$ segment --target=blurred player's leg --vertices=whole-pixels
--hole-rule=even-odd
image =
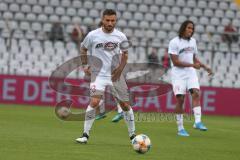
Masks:
[[[87,108],[85,116],[84,127],[84,134],[85,132],[88,136],[89,134],[89,132],[91,128],[95,118],[95,108],[90,105],[87,107]]]
[[[197,75],[193,74],[194,75],[191,75],[187,82],[188,89],[191,94],[192,98],[192,103],[194,116],[195,118],[195,122],[193,126],[193,127],[202,131],[207,131],[207,127],[201,122],[201,112],[200,95],[200,88],[198,79]]]
[[[173,90],[175,95],[176,95],[176,99],[177,101],[175,110],[177,123],[178,133],[176,133],[180,136],[189,136],[189,135],[185,129],[184,130],[183,121],[183,112],[184,114],[183,106],[185,97],[186,89],[186,81],[183,79],[172,79]]]
[[[128,129],[129,136],[131,140],[136,136],[135,133],[135,127],[134,114],[131,106],[130,105],[129,98],[129,94],[127,85],[124,79],[124,77],[121,77],[119,81],[113,83],[113,88],[112,86],[113,92],[113,93],[115,97],[120,105],[123,111],[124,119],[127,125]]]
[[[97,106],[98,108],[101,98],[101,97],[97,96],[99,97],[91,97],[91,98],[90,102],[91,101],[86,110],[84,125],[84,131],[82,137],[76,139],[77,142],[82,143],[87,143],[89,137],[89,133],[95,119],[95,110]]]
[[[90,99],[90,103],[87,108],[85,115],[84,127],[84,131],[82,137],[76,139],[77,142],[82,143],[87,143],[89,137],[89,133],[95,119],[96,108],[99,107],[100,102],[103,97],[104,91],[107,84],[107,83],[104,79],[98,78],[98,80],[94,80],[96,81],[90,83],[90,94],[91,98]],[[96,83],[97,82],[99,83]]]
[[[98,116],[97,114],[95,119],[98,120],[102,119],[106,117],[105,108],[104,99],[103,101],[104,98],[100,101],[99,106],[100,107],[97,107],[99,111]]]
[[[123,110],[124,119],[127,125],[128,129],[129,136],[131,140],[136,136],[135,133],[135,127],[134,114],[132,109],[130,105],[129,106],[127,102],[122,102],[120,103]]]
[[[123,120],[123,111],[120,105],[118,103],[117,106],[117,114],[113,117],[112,122],[117,122],[121,120],[122,118]]]
[[[190,92],[192,96],[192,102],[193,110],[194,114],[195,122],[193,126],[193,127],[202,131],[207,131],[207,127],[202,123],[201,118],[201,109],[200,100],[199,89],[193,88],[195,89],[191,89]]]
[[[175,112],[176,112],[176,118],[178,131],[178,135],[181,136],[189,136],[189,135],[185,129],[184,130],[183,121],[183,112],[184,114],[183,105],[185,96],[183,95],[179,95],[181,94],[177,95],[176,96],[177,100]]]

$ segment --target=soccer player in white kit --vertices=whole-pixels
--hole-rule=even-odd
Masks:
[[[102,27],[92,31],[86,36],[81,45],[81,51],[80,49],[82,65],[87,71],[90,65],[91,72],[90,95],[90,103],[86,110],[83,135],[79,138],[76,139],[77,142],[82,143],[87,143],[89,137],[89,133],[93,123],[95,119],[95,110],[99,105],[104,93],[106,86],[111,86],[112,92],[114,96],[118,101],[121,106],[124,113],[124,119],[127,125],[130,139],[132,140],[135,136],[135,129],[134,114],[129,102],[129,95],[127,86],[124,78],[122,72],[127,62],[128,54],[128,50],[120,50],[120,43],[128,40],[127,39],[126,36],[115,28],[117,20],[116,11],[110,9],[106,9],[103,13],[101,21],[102,21]],[[87,59],[87,54],[88,50],[91,56],[96,58]]]
[[[186,90],[190,92],[192,99],[192,103],[195,120],[193,127],[206,132],[207,128],[201,121],[201,113],[200,96],[200,92],[199,94],[200,89],[198,77],[196,71],[202,68],[207,71],[209,75],[213,74],[211,69],[199,61],[197,57],[198,50],[197,49],[196,40],[192,36],[194,33],[194,23],[188,20],[183,22],[179,29],[178,36],[172,39],[169,43],[168,53],[169,53],[171,60],[171,77],[173,89],[177,101],[175,110],[178,129],[178,135],[183,136],[189,136],[183,125],[183,106]]]

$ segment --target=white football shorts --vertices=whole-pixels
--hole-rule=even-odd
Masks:
[[[173,89],[174,94],[177,95],[179,94],[184,95],[186,94],[186,90],[188,90],[189,92],[189,90],[194,88],[199,89],[200,89],[199,81],[197,76],[189,76],[189,77],[182,79],[181,78],[177,79],[172,79],[172,83]]]
[[[115,82],[112,82],[111,77],[109,77],[97,76],[95,81],[91,82],[90,85],[90,96],[98,95],[103,96],[106,88],[108,86],[110,86],[111,94],[119,100],[124,102],[129,101],[129,94],[127,85],[125,80],[123,76],[121,76],[120,80]]]

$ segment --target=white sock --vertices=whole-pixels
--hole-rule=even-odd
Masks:
[[[129,136],[133,136],[131,135],[135,134],[135,129],[134,114],[132,109],[131,107],[129,111],[123,111],[124,115],[124,119],[126,123],[128,128]]]
[[[195,107],[193,109],[195,119],[195,123],[197,123],[201,122],[201,107],[199,106]]]
[[[84,132],[88,134],[89,136],[89,132],[95,119],[95,110],[96,109],[92,108],[89,104],[86,110],[85,116],[84,127]]]
[[[183,122],[183,114],[176,114],[176,116],[178,131],[179,131],[183,129],[184,129]]]
[[[100,113],[104,113],[105,111],[105,105],[103,100],[101,99],[99,103],[99,111]]]
[[[118,111],[116,112],[121,113],[123,112],[123,111],[119,103],[117,105],[117,109]]]

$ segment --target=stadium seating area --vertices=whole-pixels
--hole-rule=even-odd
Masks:
[[[129,62],[146,62],[152,47],[157,48],[159,60],[161,60],[170,39],[176,36],[180,25],[184,20],[189,19],[195,22],[196,26],[194,37],[198,40],[199,58],[213,68],[215,75],[212,79],[208,80],[207,73],[200,71],[201,85],[208,86],[231,87],[240,88],[240,55],[239,51],[240,47],[240,42],[236,42],[229,45],[221,41],[221,35],[225,27],[231,20],[240,35],[240,11],[234,2],[227,0],[201,0],[197,1],[193,0],[114,0],[90,0],[86,1],[82,0],[0,0],[0,74],[15,74],[19,75],[48,76],[57,66],[78,55],[75,43],[70,40],[70,34],[72,31],[74,23],[79,23],[85,32],[88,26],[96,26],[100,20],[101,11],[106,8],[117,9],[119,19],[118,28],[124,32],[134,44],[129,53]],[[48,39],[47,35],[50,31],[52,24],[57,21],[61,22],[64,28],[65,36],[65,41],[57,41],[53,42]],[[82,72],[73,72],[70,76],[75,78],[84,76]],[[169,79],[169,73],[162,78]],[[10,60],[8,65],[8,58]]]

